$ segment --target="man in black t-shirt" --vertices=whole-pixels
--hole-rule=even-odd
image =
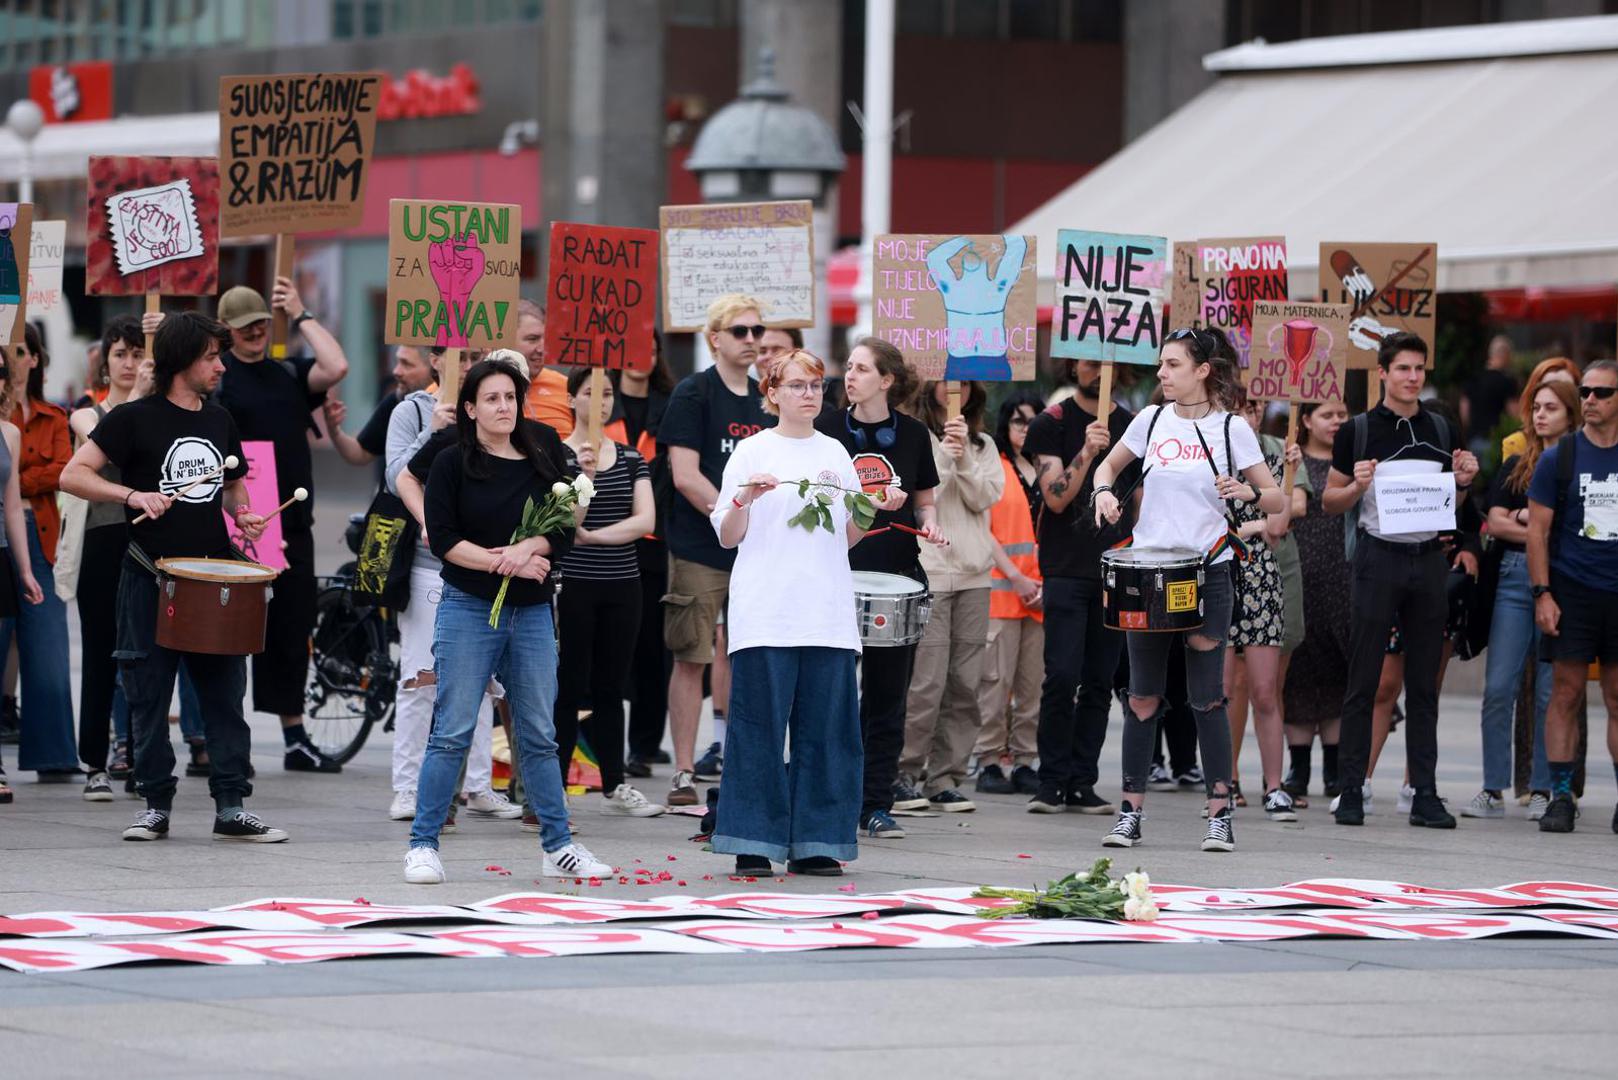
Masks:
[[[395,347],[395,362],[392,372],[392,384],[385,389],[358,436],[349,435],[342,427],[346,417],[346,406],[340,397],[328,395],[323,406],[327,432],[334,447],[346,463],[353,465],[365,465],[385,456],[388,427],[393,411],[402,400],[413,392],[425,389],[435,381],[429,351],[426,347],[403,345]]]
[[[131,543],[122,568],[117,601],[117,651],[122,687],[131,709],[135,781],[148,806],[124,832],[125,840],[154,840],[166,837],[175,789],[174,756],[168,730],[168,706],[182,655],[198,695],[210,763],[209,787],[216,804],[215,839],[274,843],[288,837],[241,808],[253,788],[249,780],[250,731],[244,717],[245,665],[243,657],[175,652],[156,643],[159,596],[152,561],[164,557],[228,557],[230,547],[221,507],[250,540],[261,535],[265,517],[249,508],[243,478],[247,471],[239,435],[229,413],[206,400],[224,373],[219,351],[227,336],[221,324],[192,312],[167,318],[154,337],[154,394],[112,409],[61,472],[61,489],[90,501],[122,503],[131,522]],[[108,481],[98,473],[109,464],[118,467],[121,482]]]
[[[1134,414],[1114,403],[1105,426],[1098,420],[1101,365],[1098,361],[1073,361],[1074,396],[1049,408],[1030,423],[1024,451],[1034,459],[1044,503],[1037,529],[1040,572],[1044,580],[1045,664],[1037,737],[1040,788],[1027,807],[1031,813],[1058,813],[1070,806],[1085,814],[1111,814],[1115,808],[1093,790],[1099,778],[1098,758],[1105,739],[1113,685],[1124,643],[1123,633],[1103,626],[1100,558],[1107,547],[1128,535],[1127,521],[1098,534],[1087,511],[1095,470],[1113,443],[1122,438]],[[1134,461],[1118,479],[1119,490],[1128,489],[1138,475],[1140,464]]]
[[[251,287],[235,286],[220,297],[219,318],[230,328],[231,346],[222,358],[226,369],[216,399],[232,415],[244,440],[273,443],[279,502],[286,502],[298,487],[313,491],[309,433],[320,435],[311,411],[324,402],[327,391],[345,377],[349,366],[339,341],[304,306],[290,279],[277,278],[271,300],[315,354],[281,359],[269,356],[270,305]],[[338,773],[342,767],[315,747],[304,729],[302,711],[308,672],[309,644],[316,617],[312,501],[295,502],[280,515],[287,567],[278,578],[269,607],[265,650],[253,659],[253,708],[281,716],[285,744],[284,767],[291,771]]]

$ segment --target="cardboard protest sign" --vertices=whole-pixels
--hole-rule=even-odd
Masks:
[[[1197,329],[1202,327],[1202,314],[1198,250],[1198,241],[1176,241],[1172,246],[1172,282],[1169,296],[1170,316],[1168,323],[1169,332],[1180,329]]]
[[[35,221],[32,226],[32,241],[27,273],[28,277],[27,312],[37,319],[62,305],[62,277],[65,258],[66,221]]]
[[[257,513],[267,514],[280,503],[278,481],[273,442],[268,440],[246,440],[242,444],[247,473],[244,479],[249,503]],[[227,512],[224,516],[230,540],[249,560],[277,569],[286,569],[288,564],[283,545],[281,514],[271,518],[258,541],[249,540],[237,527],[233,518]]]
[[[657,308],[658,231],[555,221],[551,226],[545,331],[545,356],[551,364],[649,371],[653,363],[652,340]]]
[[[1058,231],[1055,301],[1052,323],[1051,356],[1155,365],[1164,334],[1163,319],[1169,272],[1167,239],[1162,237],[1065,229]]]
[[[731,292],[759,297],[769,309],[759,313],[771,327],[805,327],[814,326],[816,278],[814,268],[813,211],[809,201],[660,207],[660,214],[665,331],[705,331],[707,306],[715,299]]]
[[[27,315],[29,263],[32,249],[32,203],[0,203],[0,344],[17,344],[23,342]]]
[[[1196,242],[1197,270],[1200,281],[1200,315],[1202,327],[1222,330],[1235,348],[1241,369],[1248,368],[1253,330],[1253,305],[1260,301],[1285,301],[1288,297],[1287,259],[1285,236],[1220,239],[1203,239]]]
[[[1350,305],[1303,302],[1258,302],[1254,304],[1251,362],[1244,375],[1248,396],[1253,399],[1287,401],[1297,404],[1342,401],[1348,365]]]
[[[396,200],[390,200],[387,291],[384,336],[385,343],[483,349],[515,344],[521,268],[521,233],[520,206],[507,204],[469,203],[446,200]]]
[[[1376,367],[1376,354],[1382,338],[1398,330],[1416,333],[1433,350],[1436,344],[1436,321],[1438,249],[1436,243],[1389,243],[1321,242],[1318,276],[1322,300],[1350,304],[1350,368],[1367,369]]]
[[[220,169],[226,188],[219,212],[222,236],[302,232],[353,227],[361,222],[381,86],[380,72],[234,76],[219,79]]]
[[[923,379],[1002,381],[1034,380],[1037,348],[1036,257],[1034,237],[1018,235],[889,234],[875,238],[872,279],[874,304],[873,334],[896,345]]]
[[[218,160],[194,157],[121,157],[93,156],[89,159],[86,270],[86,292],[91,295],[129,295],[148,294],[208,296],[218,294]]]

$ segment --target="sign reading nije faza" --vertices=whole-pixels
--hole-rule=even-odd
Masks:
[[[1163,237],[1064,229],[1058,231],[1055,302],[1050,353],[1054,357],[1156,365],[1164,332],[1164,310],[1169,278],[1168,241]]]
[[[515,345],[521,269],[521,229],[519,205],[395,199],[390,201],[385,343],[483,349]]]
[[[656,314],[659,235],[655,230],[553,221],[550,234],[547,318],[545,324],[545,357],[549,364],[649,371],[653,363],[652,346]]]

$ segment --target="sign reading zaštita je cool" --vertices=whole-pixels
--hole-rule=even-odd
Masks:
[[[304,232],[353,227],[360,223],[380,97],[381,74],[373,72],[235,76],[219,79],[220,166],[224,192],[219,216],[222,236]]]
[[[550,364],[650,371],[653,361],[652,351],[657,299],[658,232],[653,230],[553,221],[550,236],[545,355]]]
[[[390,200],[385,343],[485,349],[515,345],[521,269],[521,217],[518,205],[431,200]]]
[[[190,157],[131,157],[91,156],[88,168],[85,292],[90,295],[133,295],[146,294],[210,296],[218,293],[218,258],[219,176],[217,159]]]

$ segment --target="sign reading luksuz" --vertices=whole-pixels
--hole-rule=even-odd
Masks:
[[[743,293],[760,298],[769,308],[760,314],[771,327],[810,327],[815,319],[815,281],[812,207],[808,201],[784,202],[672,206],[660,207],[664,295],[664,330],[678,332],[706,330],[706,309],[715,298],[728,293]]]
[[[346,228],[359,225],[363,213],[368,164],[372,151],[382,75],[376,72],[235,76],[220,79],[221,233],[226,236],[290,233]]]

